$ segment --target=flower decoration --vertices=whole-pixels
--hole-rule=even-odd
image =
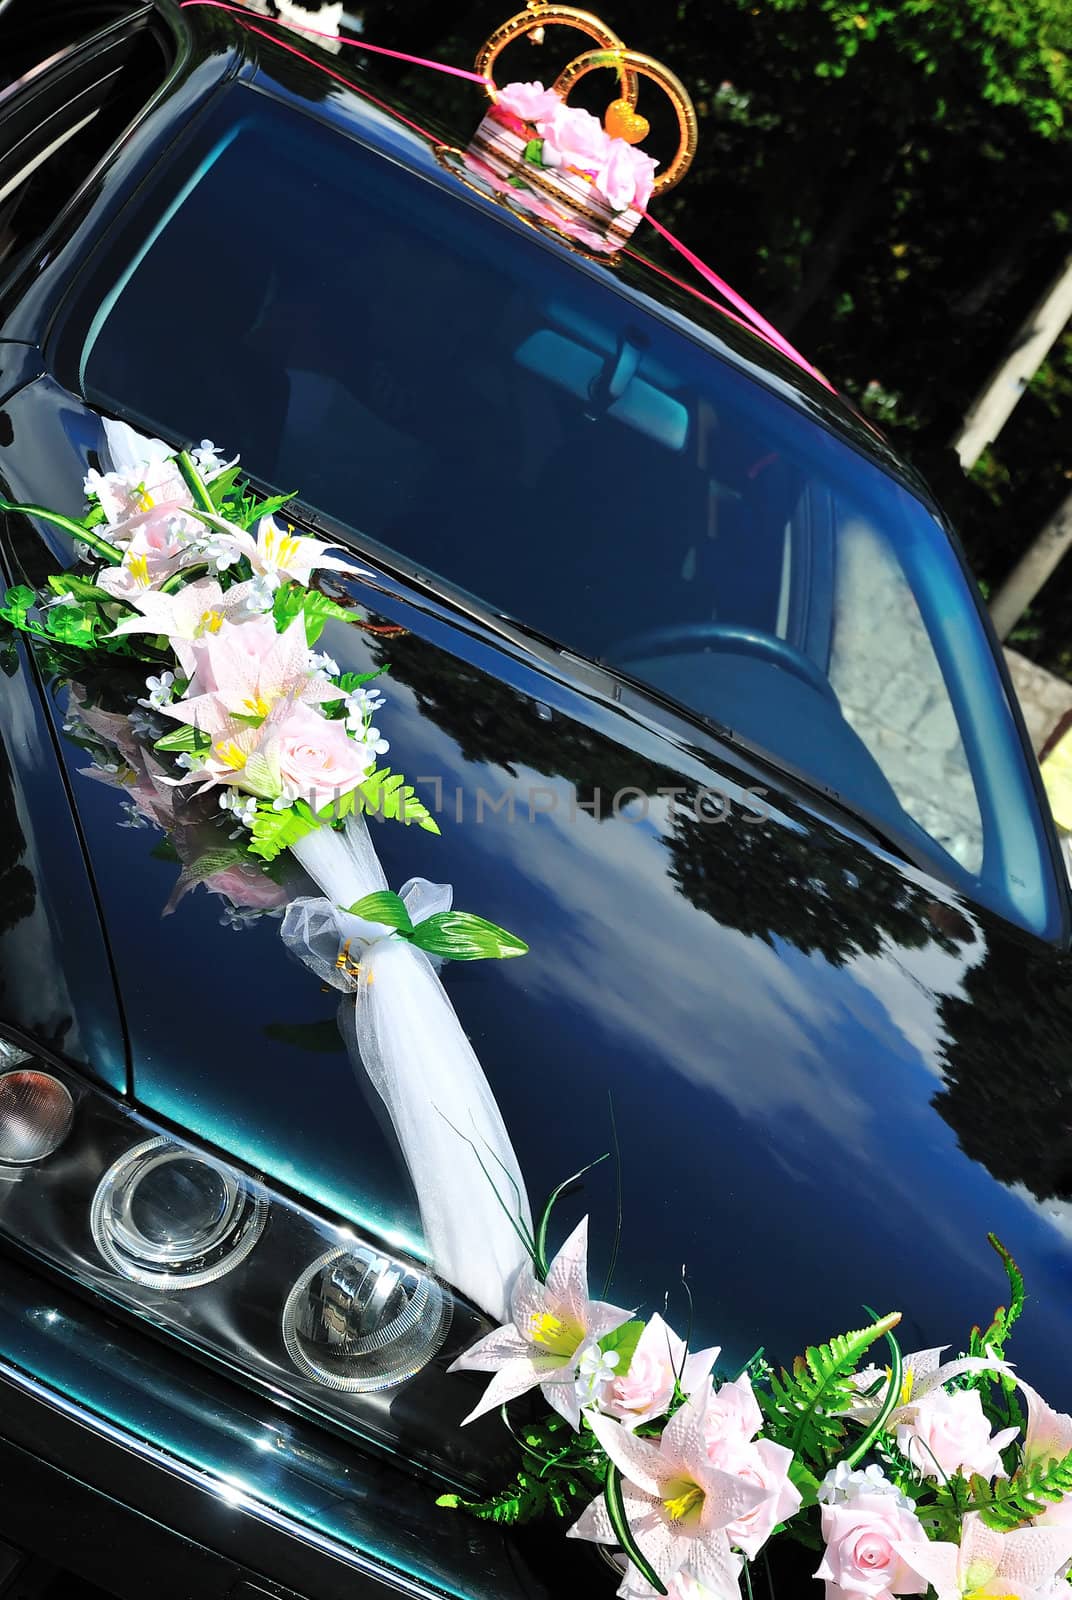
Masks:
[[[465,1420],[470,1422],[538,1386],[549,1404],[575,1427],[580,1423],[581,1403],[578,1388],[581,1360],[602,1338],[630,1320],[630,1311],[589,1299],[587,1276],[587,1217],[576,1228],[548,1268],[545,1281],[539,1282],[532,1268],[524,1267],[511,1297],[511,1323],[492,1332],[457,1359],[450,1370],[491,1372],[495,1375],[478,1404]]]

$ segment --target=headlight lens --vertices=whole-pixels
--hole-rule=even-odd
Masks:
[[[51,1074],[30,1068],[6,1071],[0,1077],[0,1164],[26,1165],[45,1159],[62,1145],[71,1128],[74,1108],[71,1095],[62,1082]]]
[[[314,1261],[298,1279],[284,1307],[283,1332],[287,1350],[298,1368],[335,1390],[364,1393],[391,1387],[415,1375],[441,1346],[449,1323],[449,1307],[440,1284],[426,1274],[418,1273],[367,1246],[332,1250]]]
[[[408,1260],[303,1206],[216,1156],[159,1127],[59,1064],[45,1066],[0,1040],[0,1235],[84,1285],[286,1404],[360,1436],[363,1442],[429,1470],[453,1486],[483,1491],[506,1471],[504,1432],[494,1420],[459,1429],[483,1386],[481,1374],[445,1376],[453,1357],[489,1330],[489,1323],[416,1261]]]
[[[101,1255],[126,1278],[163,1290],[191,1288],[211,1283],[245,1259],[262,1233],[268,1210],[264,1201],[241,1176],[166,1138],[156,1137],[134,1147],[116,1162],[101,1181],[91,1207],[91,1231]]]

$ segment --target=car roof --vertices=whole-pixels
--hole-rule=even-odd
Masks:
[[[471,121],[460,124],[455,111],[449,127],[423,100],[420,107],[395,94],[360,64],[360,48],[332,53],[313,38],[305,38],[256,14],[238,15],[207,0],[196,0],[178,13],[179,26],[198,55],[211,44],[222,77],[237,76],[331,124],[452,194],[460,202],[481,207],[504,227],[522,231],[590,277],[602,280],[608,289],[663,317],[719,357],[773,390],[899,480],[944,520],[922,476],[896,453],[879,430],[843,396],[811,375],[707,295],[698,274],[696,287],[687,280],[694,271],[683,260],[679,267],[665,268],[647,255],[642,231],[612,265],[596,259],[544,228],[538,229],[454,177],[437,158],[436,150],[466,142],[485,111],[482,91],[473,83]],[[176,16],[172,0],[155,0],[159,8]],[[224,40],[230,47],[230,61],[219,51]]]

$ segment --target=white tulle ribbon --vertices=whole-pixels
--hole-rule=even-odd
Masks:
[[[322,827],[290,847],[327,898],[299,899],[289,905],[281,929],[284,942],[321,980],[344,993],[338,1021],[356,1070],[363,1068],[386,1105],[417,1194],[424,1234],[437,1272],[500,1322],[506,1320],[510,1284],[527,1258],[510,1216],[531,1230],[531,1214],[517,1158],[489,1084],[428,955],[387,928],[342,909],[388,884],[363,818],[351,816],[341,832]],[[451,907],[451,887],[413,878],[400,892],[414,924]]]

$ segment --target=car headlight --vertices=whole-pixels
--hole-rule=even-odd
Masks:
[[[62,1066],[44,1062],[0,1038],[0,1235],[128,1312],[134,1311],[159,1333],[174,1337],[285,1403],[361,1438],[463,1488],[483,1488],[503,1470],[502,1429],[459,1428],[483,1382],[445,1376],[452,1358],[488,1330],[489,1322],[419,1263],[309,1209],[208,1150],[162,1128]]]

